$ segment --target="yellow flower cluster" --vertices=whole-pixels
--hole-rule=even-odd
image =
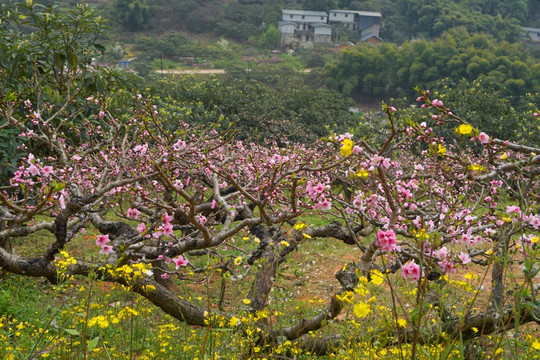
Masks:
[[[340,154],[345,157],[351,156],[354,144],[355,143],[351,140],[347,138],[344,139],[343,139],[341,148],[340,149]]]
[[[88,327],[93,327],[97,325],[100,328],[106,328],[110,325],[109,324],[107,317],[103,315],[99,315],[92,318],[88,321]]]
[[[474,128],[470,125],[466,124],[462,124],[454,130],[459,134],[462,135],[469,135],[472,133],[473,129]]]
[[[146,276],[148,276],[152,273],[151,270],[151,264],[139,263],[134,263],[136,264],[123,265],[114,269],[110,267],[106,269],[101,267],[100,270],[105,270],[113,277],[119,279],[123,279],[132,284],[136,282]],[[153,289],[147,289],[150,291]]]
[[[356,172],[351,175],[355,178],[365,178],[369,177],[369,172],[367,171],[363,168],[359,168]]]
[[[59,257],[55,258],[54,262],[58,277],[62,280],[66,280],[72,278],[72,276],[68,274],[68,270],[69,266],[74,265],[77,263],[76,259],[70,255],[67,251],[61,250],[59,253]]]

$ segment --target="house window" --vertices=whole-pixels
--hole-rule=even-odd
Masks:
[[[345,17],[348,17],[348,14],[346,12]]]
[[[293,17],[293,15],[290,15],[291,20]]]
[[[325,17],[321,16],[321,20],[324,20],[324,18]]]
[[[337,17],[337,13],[333,13],[333,16],[336,17]]]
[[[302,15],[302,19],[305,19],[305,17],[306,16]]]

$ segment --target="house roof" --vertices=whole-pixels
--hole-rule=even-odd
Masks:
[[[378,36],[377,35],[370,32],[366,34],[362,36],[361,35],[360,42],[363,42],[371,38],[375,38],[383,42],[383,39]]]
[[[330,10],[330,13],[334,12],[335,13],[346,13],[357,14],[361,16],[378,17],[382,17],[381,13],[378,12],[362,11],[347,10],[333,9],[334,10]]]
[[[323,16],[327,16],[329,15],[325,12],[315,11],[293,10],[287,10],[283,9],[282,12],[282,14],[294,15],[306,15]]]
[[[540,33],[540,28],[524,27],[522,27],[523,32],[524,31],[531,32],[535,32]]]
[[[308,24],[314,28],[318,28],[323,27],[331,28],[333,27],[325,23],[310,23]]]
[[[298,24],[296,22],[288,21],[279,21],[278,24],[278,26],[282,26],[289,25],[297,26]]]

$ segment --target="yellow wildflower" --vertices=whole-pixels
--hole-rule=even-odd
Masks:
[[[361,302],[358,303],[354,305],[354,313],[356,317],[361,318],[362,318],[368,315],[371,311],[371,307],[369,304]]]
[[[466,280],[467,279],[473,280],[478,279],[478,275],[477,275],[473,273],[467,273],[465,276]]]
[[[308,226],[305,223],[301,222],[297,222],[296,224],[295,222],[294,229],[299,231],[302,230]]]
[[[351,303],[354,297],[352,292],[351,291],[347,291],[341,294],[342,295],[337,294],[336,297],[337,300],[342,301],[346,303]]]
[[[239,319],[236,317],[232,317],[229,322],[229,325],[232,327],[239,325],[241,323],[240,319]]]
[[[347,157],[351,155],[352,153],[352,149],[354,145],[354,143],[352,140],[345,138],[342,142],[342,146],[340,149],[340,154],[345,157]]]
[[[379,285],[383,283],[384,282],[384,278],[382,273],[378,270],[375,269],[370,271],[371,277],[371,282],[376,285]]]
[[[366,178],[370,175],[369,174],[365,169],[361,168],[357,170],[357,172],[353,175],[358,178]]]
[[[445,155],[447,150],[443,145],[439,144],[438,145],[437,154],[443,156]]]
[[[471,166],[470,164],[470,169],[474,171],[481,171],[485,170],[485,167],[482,166],[478,164],[472,164]]]
[[[463,135],[468,135],[472,133],[473,128],[471,125],[465,124],[461,124],[456,130],[457,133]]]

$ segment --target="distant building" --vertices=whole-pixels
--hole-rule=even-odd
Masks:
[[[530,40],[534,42],[540,42],[540,28],[522,27],[523,37]]]
[[[332,31],[332,27],[331,26],[327,24],[317,23],[312,23],[314,24],[310,24],[310,26],[313,30],[314,36],[313,41],[316,43],[327,43],[331,42]]]
[[[330,43],[332,40],[332,31],[334,26],[341,26],[353,31],[358,31],[364,40],[369,42],[376,43],[383,41],[379,36],[379,29],[382,15],[377,12],[358,11],[346,10],[330,10],[330,13],[316,11],[288,10],[283,9],[282,12],[282,20],[278,22],[278,29],[280,36],[280,45],[285,46],[295,41],[301,43]]]
[[[124,59],[118,60],[118,66],[124,68],[130,68],[133,61],[137,59],[136,57],[132,57],[134,58]]]
[[[328,20],[329,24],[342,26],[352,31],[358,31],[362,36],[370,33],[378,37],[379,35],[380,24],[382,16],[379,12],[344,10],[330,10]]]
[[[283,9],[282,12],[282,21],[290,21],[295,22],[299,24],[318,23],[328,23],[328,14],[325,12],[314,11],[294,10],[287,10]]]
[[[366,34],[361,36],[360,41],[361,42],[367,42],[373,44],[378,44],[383,42],[383,40],[378,36],[372,33],[368,33]]]
[[[313,42],[317,43],[324,42],[330,42],[331,40],[332,28],[327,24],[328,18],[328,14],[325,12],[293,10],[282,10],[282,20],[278,24],[278,30],[280,34],[280,42],[282,46],[289,44],[295,39],[300,42]]]
[[[298,25],[297,23],[289,21],[279,21],[278,24],[277,28],[280,35],[280,46],[284,46],[291,43],[294,38],[295,40],[295,31]]]

